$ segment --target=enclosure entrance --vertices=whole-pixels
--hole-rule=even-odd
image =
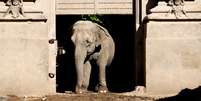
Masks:
[[[110,67],[107,68],[107,81],[108,89],[113,92],[123,92],[130,91],[134,90],[135,84],[135,48],[134,50],[135,44],[135,30],[134,32],[135,24],[135,19],[133,15],[103,15],[105,16],[100,16],[100,20],[103,22],[103,26],[107,28],[113,38],[115,42],[115,46],[116,46],[114,59]],[[62,55],[58,55],[57,58],[57,66],[56,70],[57,76],[56,80],[57,86],[57,92],[69,91],[73,91],[76,81],[76,76],[74,63],[73,50],[74,47],[70,39],[70,35],[68,29],[73,23],[81,18],[81,16],[79,15],[57,15],[56,18],[56,37],[58,41],[58,47],[63,47],[66,51],[66,53]],[[98,76],[97,70],[93,68],[92,71],[89,89],[94,89],[95,85],[98,81],[97,80],[97,74]]]

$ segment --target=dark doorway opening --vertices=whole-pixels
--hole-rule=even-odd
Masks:
[[[108,89],[112,92],[125,92],[134,90],[135,84],[135,51],[135,19],[133,15],[104,15],[100,17],[100,19],[103,23],[102,25],[107,28],[109,32],[113,38],[115,42],[115,56],[113,61],[110,67],[108,67],[106,71],[107,77],[107,81]],[[69,29],[72,24],[78,20],[81,19],[81,15],[57,15],[56,18],[56,32],[58,43],[58,47],[62,47],[66,50],[66,54],[60,55],[57,56],[57,67],[56,71],[57,75],[56,81],[57,85],[57,92],[72,91],[74,90],[74,88],[76,81],[76,75],[74,62],[73,51],[74,47],[70,39]],[[96,83],[98,82],[97,79],[97,71],[96,69],[92,69],[91,79],[90,82],[90,87],[88,88],[94,88]]]

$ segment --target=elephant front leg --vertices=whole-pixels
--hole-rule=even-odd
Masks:
[[[82,48],[81,45],[76,45],[75,50],[75,64],[77,77],[77,81],[75,89],[75,93],[80,93],[78,94],[83,93],[83,88],[82,87],[83,83],[83,79],[85,78],[83,78],[84,74],[83,75],[84,70],[83,72],[84,67],[84,63],[86,56],[87,52],[86,52],[85,48]]]
[[[83,84],[82,82],[83,86],[82,84],[84,91],[87,91],[87,89],[89,85],[90,79],[91,69],[91,65],[89,61],[86,61],[84,65],[83,74]]]

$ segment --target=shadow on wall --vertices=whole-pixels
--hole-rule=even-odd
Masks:
[[[143,23],[142,25],[140,25],[136,32],[135,39],[136,39],[135,42],[136,60],[136,73],[135,75],[136,79],[135,77],[136,86],[146,86],[146,63],[145,65],[146,59],[146,53],[145,55],[146,47],[146,31],[145,33],[146,29],[145,31],[146,27],[145,29],[146,25],[145,27]]]
[[[193,89],[187,89],[187,88],[181,91],[178,95],[171,97],[166,98],[157,100],[158,101],[201,101],[201,86],[197,87],[199,88]]]

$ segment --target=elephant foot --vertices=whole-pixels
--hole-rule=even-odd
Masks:
[[[86,87],[82,87],[76,86],[75,91],[76,94],[82,94],[87,92],[87,88]]]
[[[98,89],[98,93],[107,93],[108,91],[107,87],[105,86],[99,86]]]
[[[81,87],[76,86],[75,91],[76,94],[82,94],[83,92]]]

